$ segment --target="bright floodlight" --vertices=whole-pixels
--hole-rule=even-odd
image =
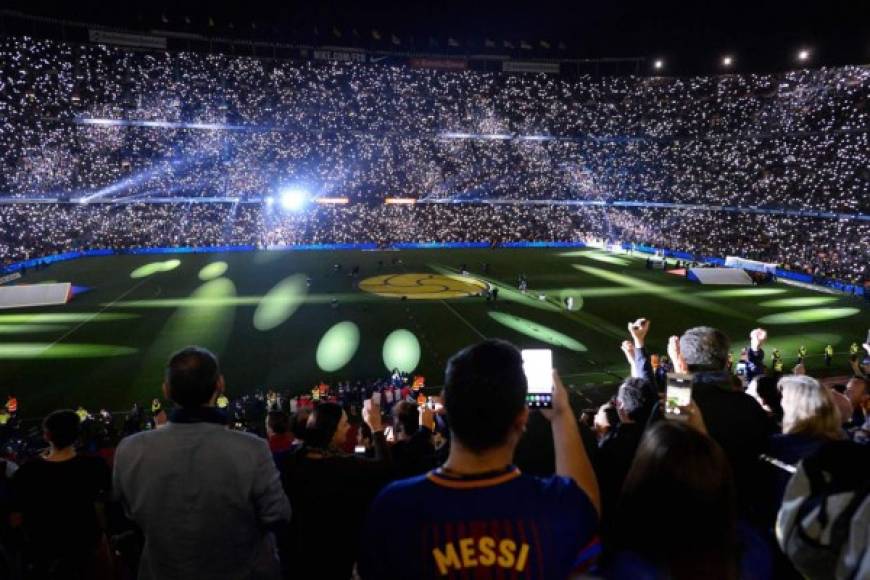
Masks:
[[[803,49],[799,51],[798,56],[798,60],[803,61],[805,61],[809,59],[810,55],[810,51],[806,49]]]
[[[663,60],[659,59],[658,59],[654,61],[654,65],[653,65],[656,70],[659,70],[663,68],[664,64]]]
[[[733,58],[730,56],[724,56],[722,60],[722,62],[723,66],[728,67],[732,65],[733,63]]]
[[[281,206],[284,210],[291,211],[300,211],[304,206],[308,196],[304,190],[293,188],[281,190],[280,197]]]

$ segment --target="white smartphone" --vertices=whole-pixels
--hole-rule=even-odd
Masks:
[[[372,392],[371,401],[375,404],[373,405],[380,406],[381,404],[381,393],[379,392],[374,392],[373,394]]]
[[[552,408],[553,374],[552,351],[548,349],[523,349],[521,353],[523,361],[523,367],[528,384],[527,403],[530,408]]]
[[[666,396],[665,417],[672,419],[685,420],[689,418],[682,413],[680,408],[688,406],[691,403],[693,379],[691,375],[675,373],[668,373],[667,378]]]

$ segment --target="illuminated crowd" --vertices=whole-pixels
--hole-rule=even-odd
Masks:
[[[594,238],[651,245],[656,247],[689,252],[700,257],[737,256],[781,264],[785,268],[858,284],[867,273],[867,249],[870,245],[870,222],[865,221],[712,211],[587,206],[452,204],[318,206],[296,213],[260,204],[224,204],[0,204],[0,263],[31,259],[72,250],[113,248],[244,245],[260,247],[336,243],[375,243],[383,246],[403,242],[465,242],[574,241]]]
[[[98,45],[77,45],[12,37],[0,42],[0,193],[16,196],[215,196],[246,199],[264,197],[283,184],[301,183],[317,195],[337,195],[356,201],[379,202],[385,197],[636,200],[868,213],[870,68],[853,66],[772,74],[731,75],[677,79],[637,77],[602,78],[445,71],[342,63],[262,60],[221,55],[132,51]],[[81,119],[101,119],[103,124],[81,124]],[[133,121],[138,127],[104,124]],[[164,122],[163,126],[141,126],[141,122]]]

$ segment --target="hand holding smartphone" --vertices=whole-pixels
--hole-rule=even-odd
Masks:
[[[691,404],[692,398],[692,393],[693,379],[691,375],[679,373],[668,373],[667,380],[665,408],[665,417],[669,419],[682,420],[688,420],[688,415],[682,410]]]
[[[528,386],[527,401],[529,408],[538,409],[543,408],[547,409],[552,408],[553,390],[553,374],[552,351],[548,349],[523,349],[521,353],[523,361],[523,367],[526,377]]]

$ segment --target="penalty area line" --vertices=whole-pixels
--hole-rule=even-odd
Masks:
[[[488,338],[483,334],[475,326],[444,300],[440,300],[441,303],[461,321],[467,326],[482,339],[485,340]]]
[[[137,289],[149,279],[145,277],[138,283],[124,292],[111,302],[107,304],[101,309],[90,316],[78,324],[62,335],[42,351],[43,353],[47,352],[83,326],[108,309],[132,292]]]

